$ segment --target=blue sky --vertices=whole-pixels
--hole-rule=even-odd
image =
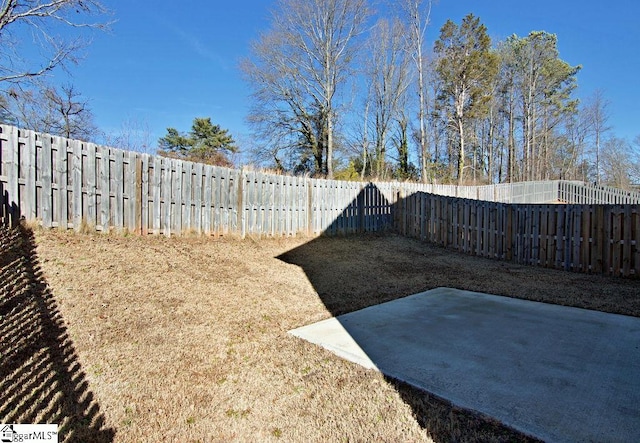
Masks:
[[[270,11],[275,4],[275,0],[193,1],[178,3],[173,0],[140,1],[104,0],[105,5],[114,10],[116,22],[109,33],[97,33],[81,65],[72,67],[72,82],[89,101],[99,127],[105,132],[117,132],[125,120],[134,120],[148,125],[153,141],[165,134],[168,126],[183,131],[188,130],[194,117],[210,116],[215,123],[227,128],[241,145],[250,135],[245,119],[250,103],[249,91],[238,69],[239,60],[248,55],[250,42],[268,28]],[[487,27],[492,39],[502,39],[514,33],[523,36],[536,29],[558,34],[560,57],[572,65],[582,64],[583,68],[578,77],[578,97],[587,97],[600,88],[610,103],[611,122],[615,135],[631,139],[640,133],[640,25],[640,3],[636,0],[553,0],[520,1],[506,0],[439,0],[432,12],[432,23],[428,33],[430,44],[437,38],[440,28],[448,18],[458,23],[467,13],[475,13]],[[55,80],[62,80],[63,74],[57,73]]]

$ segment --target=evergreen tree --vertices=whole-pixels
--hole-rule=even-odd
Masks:
[[[480,23],[480,19],[469,13],[463,20],[460,27],[449,19],[441,29],[440,36],[436,42],[434,49],[439,58],[436,70],[442,83],[441,97],[452,128],[457,137],[456,143],[458,171],[457,175],[458,183],[462,184],[465,162],[466,129],[470,120],[481,116],[486,113],[487,105],[491,95],[491,85],[498,69],[498,59],[496,55],[491,49],[491,40],[484,25]]]
[[[521,113],[518,118],[522,125],[521,134],[521,170],[518,176],[520,180],[550,179],[549,172],[552,168],[551,161],[554,155],[554,139],[557,135],[557,128],[577,111],[578,100],[571,95],[576,87],[576,75],[582,66],[572,66],[559,58],[556,35],[541,31],[535,31],[523,38],[513,35],[506,40],[507,69],[510,73],[518,107]]]
[[[227,156],[228,153],[236,153],[238,149],[232,137],[226,129],[222,129],[219,125],[213,125],[210,118],[195,118],[192,125],[191,131],[187,134],[180,133],[176,128],[167,128],[167,134],[159,140],[159,150],[185,159],[223,166],[231,166],[231,163]]]

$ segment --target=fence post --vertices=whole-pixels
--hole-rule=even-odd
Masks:
[[[360,184],[360,189],[358,194],[356,198],[357,228],[357,232],[361,233],[365,231],[365,193],[367,188],[364,184]]]
[[[111,191],[110,186],[110,148],[101,146],[98,150],[101,156],[101,161],[99,174],[100,190],[100,223],[102,226],[102,232],[107,234],[110,230],[111,220],[110,195]]]
[[[58,146],[57,153],[57,168],[56,172],[58,188],[58,222],[58,227],[67,230],[68,228],[68,219],[69,215],[68,210],[68,189],[67,191],[69,170],[68,165],[68,156],[67,147],[68,140],[60,137],[56,137],[55,140]]]
[[[72,216],[73,226],[76,231],[80,230],[84,218],[82,200],[83,200],[82,189],[83,174],[82,167],[82,143],[77,140],[71,140],[72,156],[71,172],[72,190]]]
[[[398,232],[402,235],[406,235],[407,229],[406,205],[404,188],[400,187],[395,190],[394,194],[396,198],[396,203],[394,207],[396,211],[396,216],[395,216],[397,227]]]
[[[20,159],[20,163],[24,181],[24,185],[23,190],[20,194],[21,206],[21,214],[28,220],[35,220],[37,215],[36,196],[37,196],[36,181],[36,154],[37,150],[36,143],[37,134],[33,130],[23,131],[23,137],[26,141]]]
[[[243,168],[241,167],[238,175],[237,186],[237,227],[240,233],[241,238],[245,238],[246,233],[244,219],[245,221],[245,213],[243,205],[244,199],[244,189],[245,173]]]
[[[505,258],[508,262],[513,260],[514,232],[513,228],[514,214],[514,205],[511,203],[505,206],[506,217],[505,234],[504,238],[505,254]]]
[[[309,236],[313,236],[314,232],[313,221],[313,182],[311,178],[305,177],[305,181],[307,189],[307,232]]]
[[[135,230],[137,234],[142,235],[143,233],[143,217],[146,223],[146,217],[143,216],[143,206],[142,202],[144,197],[142,191],[142,160],[140,155],[136,155],[136,162],[135,171],[136,177],[135,182],[136,186],[135,192],[137,197],[135,203],[135,222],[136,220]]]
[[[86,143],[86,166],[84,169],[83,174],[85,178],[86,196],[87,203],[86,205],[87,213],[85,217],[89,227],[93,231],[97,230],[98,219],[96,199],[97,187],[96,160],[96,145],[92,143]],[[43,152],[44,150],[44,141],[43,143]]]
[[[3,205],[5,207],[4,211],[6,215],[6,223],[11,226],[17,225],[20,215],[19,183],[18,144],[18,129],[12,126],[8,127],[6,126],[2,128],[6,133],[7,149],[5,152],[6,160],[3,155],[3,166],[7,180],[7,184],[2,197],[5,202]]]
[[[48,228],[52,227],[53,218],[52,205],[53,200],[52,173],[52,147],[51,136],[47,135],[42,138],[42,168],[41,172],[42,188],[42,222],[44,227]]]
[[[163,175],[164,184],[163,185],[163,193],[165,201],[165,209],[164,213],[165,221],[164,232],[165,236],[170,237],[172,233],[176,234],[175,230],[176,218],[173,213],[172,207],[177,200],[176,194],[174,191],[175,187],[172,185],[176,180],[177,175],[175,171],[178,160],[166,158],[164,160],[165,165]]]

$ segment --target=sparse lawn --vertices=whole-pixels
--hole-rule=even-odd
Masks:
[[[375,372],[343,360],[318,347],[286,334],[288,330],[329,317],[440,286],[446,286],[640,316],[640,281],[604,278],[514,265],[466,256],[393,235],[340,238],[251,240],[84,235],[67,232],[35,230],[38,258],[74,345],[86,381],[105,420],[104,427],[115,430],[115,441],[297,441],[301,442],[352,441],[527,441],[524,437],[479,416],[455,408],[427,394],[396,383]]]

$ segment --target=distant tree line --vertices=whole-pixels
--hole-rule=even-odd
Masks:
[[[441,27],[438,39],[430,44],[424,39],[431,12],[431,0],[400,0],[401,7],[374,15],[367,0],[278,0],[269,30],[253,43],[250,56],[240,65],[252,92],[253,105],[248,120],[255,134],[254,160],[285,171],[340,178],[417,179],[427,182],[490,183],[565,178],[625,187],[640,179],[639,137],[633,143],[610,134],[608,102],[599,90],[582,104],[576,97],[577,75],[582,66],[572,66],[559,57],[557,35],[536,30],[524,37],[515,35],[493,43],[480,19],[469,13],[459,24],[449,20]]]
[[[596,91],[582,103],[576,97],[578,66],[572,66],[559,57],[557,35],[536,30],[523,37],[515,35],[493,43],[480,19],[469,13],[459,24],[448,19],[434,42],[427,42],[426,31],[430,24],[431,0],[398,0],[393,8],[381,7],[374,13],[369,0],[277,0],[270,27],[251,46],[250,56],[241,62],[241,70],[251,89],[252,105],[247,119],[253,131],[253,162],[284,172],[345,179],[401,179],[475,184],[565,178],[623,187],[640,183],[640,135],[632,141],[615,136],[610,125],[609,103],[603,91]],[[152,140],[147,124],[128,117],[119,133],[105,134],[95,125],[89,103],[72,84],[51,85],[45,74],[78,62],[78,55],[89,39],[85,32],[110,26],[104,19],[109,13],[98,0],[23,1],[6,3],[0,12],[0,121],[47,133],[97,142],[128,149],[229,166],[238,148],[230,133],[207,118],[197,117],[188,133],[170,127],[160,141]],[[13,38],[20,25],[39,37],[32,42]],[[70,39],[53,38],[61,26],[78,30]],[[25,60],[22,54],[36,54]],[[24,50],[30,44],[38,47]]]

